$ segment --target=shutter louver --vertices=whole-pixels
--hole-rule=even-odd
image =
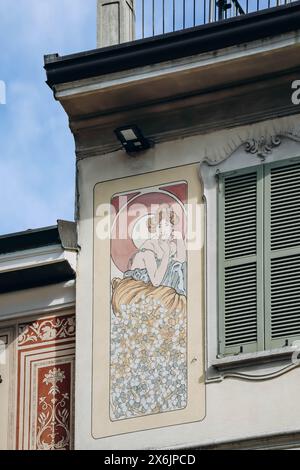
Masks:
[[[257,336],[257,319],[256,270],[256,263],[252,263],[241,266],[225,267],[225,347],[240,346],[247,342],[256,342]]]
[[[257,351],[258,339],[258,328],[257,313],[261,308],[261,300],[258,296],[257,282],[260,265],[257,255],[261,237],[258,225],[262,214],[259,204],[261,199],[260,195],[261,191],[258,175],[259,170],[255,170],[234,174],[220,175],[219,208],[219,222],[220,226],[219,249],[220,256],[219,287],[219,309],[221,313],[219,326],[220,334],[220,349],[222,354],[235,354],[241,352]]]
[[[228,259],[244,256],[256,255],[256,198],[257,194],[256,187],[256,173],[252,173],[244,176],[229,177],[225,179],[225,258]]]
[[[280,258],[271,260],[271,298],[272,332],[272,340],[279,338],[291,337],[300,335],[300,255],[295,255],[290,257]]]
[[[285,165],[273,165],[266,169],[265,181],[266,213],[266,237],[265,242],[266,264],[266,348],[289,346],[294,340],[299,339],[300,333],[300,163]]]

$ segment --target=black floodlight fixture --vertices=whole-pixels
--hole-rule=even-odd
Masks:
[[[135,125],[128,125],[115,129],[115,133],[118,139],[121,143],[123,147],[128,154],[133,154],[145,150],[149,149],[152,145],[150,141],[143,134],[139,127]]]

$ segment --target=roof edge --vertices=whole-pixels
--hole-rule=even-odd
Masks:
[[[272,36],[276,36],[300,28],[300,1],[260,11],[229,19],[144,39],[113,46],[61,57],[57,53],[45,57],[45,68],[47,75],[47,84],[52,88],[56,85],[121,71],[185,57],[220,49]]]
[[[77,249],[76,228],[76,223],[58,220],[58,225],[8,234],[0,236],[0,255],[17,252],[54,245],[61,245],[63,249],[75,250]]]

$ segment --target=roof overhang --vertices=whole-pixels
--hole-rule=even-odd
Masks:
[[[76,226],[73,222],[59,221],[57,226],[33,230],[2,236],[0,238],[0,293],[7,293],[21,290],[66,282],[75,279],[76,273],[76,253],[77,249],[76,236]]]
[[[59,262],[23,269],[0,273],[0,294],[19,291],[21,290],[30,289],[43,286],[57,284],[75,279],[75,273],[67,260],[63,260]]]
[[[80,80],[154,64],[212,51],[278,35],[298,29],[300,24],[300,1],[282,6],[272,8],[249,14],[188,29],[140,40],[130,42],[119,45],[61,57],[57,54],[45,55],[45,67],[47,74],[47,82],[50,87],[63,83]]]
[[[280,117],[299,113],[299,108],[291,103],[291,82],[300,78],[300,1],[285,6],[274,8],[224,21],[147,39],[64,57],[48,56],[45,66],[49,84],[68,115],[71,129],[75,137],[78,158],[112,152],[120,148],[113,129],[126,124],[137,124],[150,139],[157,143],[186,136],[267,119],[275,115]]]

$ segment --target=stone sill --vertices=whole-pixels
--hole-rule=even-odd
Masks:
[[[265,351],[254,353],[248,353],[225,357],[214,360],[211,365],[219,371],[223,371],[235,368],[246,366],[251,366],[260,364],[264,364],[277,361],[282,361],[290,360],[294,352],[297,351],[297,347],[285,347],[287,348],[282,348]],[[300,356],[300,350],[299,353]]]

